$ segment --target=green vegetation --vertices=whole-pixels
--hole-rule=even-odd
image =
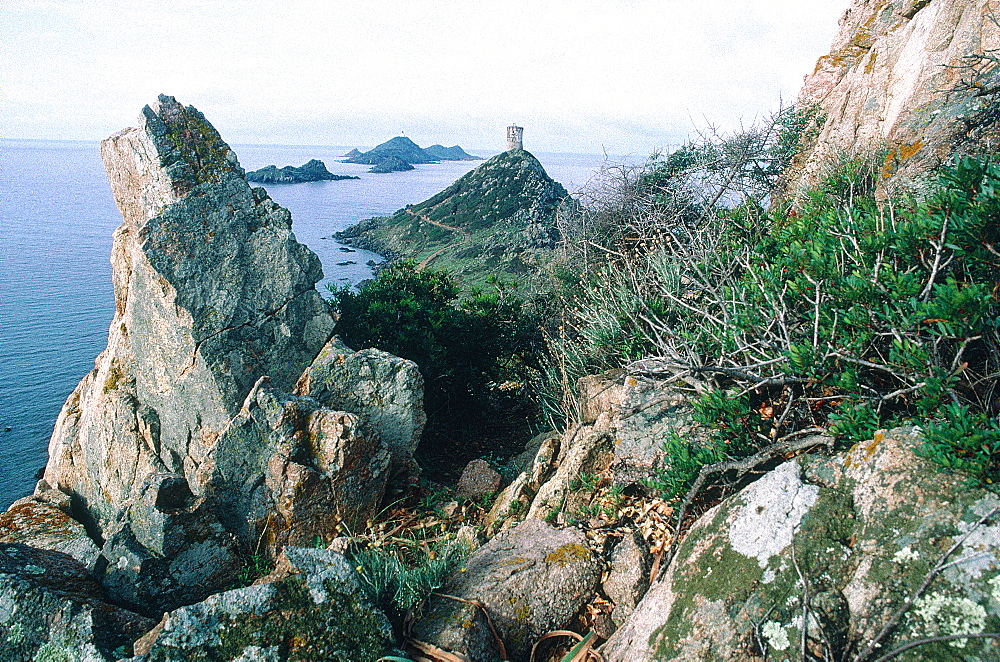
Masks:
[[[450,543],[433,552],[422,552],[417,559],[401,559],[397,553],[384,548],[372,548],[355,551],[350,554],[351,561],[357,569],[368,598],[396,622],[401,622],[409,611],[415,608],[434,591],[440,588],[446,579],[461,563],[470,551],[467,546],[457,543]]]
[[[764,125],[729,137],[706,136],[667,154],[655,154],[644,166],[607,171],[604,185],[584,198],[584,207],[560,220],[558,256],[548,259],[549,282],[534,292],[547,308],[539,317],[548,351],[538,352],[538,338],[522,306],[501,287],[488,296],[476,291],[462,302],[449,276],[404,265],[390,270],[357,293],[338,293],[342,317],[338,329],[348,346],[376,346],[417,361],[427,377],[431,448],[454,449],[483,434],[473,412],[501,411],[481,405],[497,397],[499,383],[544,383],[539,391],[521,389],[554,421],[574,421],[575,383],[581,375],[622,367],[691,385],[698,395],[695,420],[712,431],[697,441],[673,436],[665,442],[666,465],[648,484],[667,496],[683,495],[705,464],[747,457],[777,443],[827,431],[846,443],[870,438],[874,430],[908,422],[927,430],[924,453],[949,470],[962,472],[978,483],[1000,480],[1000,249],[1000,168],[987,160],[962,159],[940,170],[917,190],[880,201],[877,195],[885,154],[843,158],[813,190],[777,201],[772,196],[793,156],[814,138],[822,119],[814,109],[785,109]],[[486,176],[502,161],[523,158],[508,152],[473,171],[491,187],[471,186],[470,174],[439,195],[390,218],[400,235],[418,237],[416,256],[452,267],[460,254],[482,274],[490,267],[474,238],[479,230],[501,231],[500,217],[519,213],[514,195],[530,165],[506,163],[504,178]],[[488,443],[479,453],[505,453]]]
[[[1000,168],[987,161],[963,159],[939,172],[928,191],[877,204],[878,158],[845,160],[812,193],[767,214],[756,184],[767,179],[751,177],[741,195],[727,183],[707,205],[703,189],[695,191],[691,167],[720,149],[711,144],[685,148],[653,163],[629,181],[646,212],[647,226],[607,237],[623,257],[594,269],[573,302],[573,331],[555,348],[591,369],[619,366],[656,356],[654,370],[664,377],[681,376],[699,387],[698,420],[714,430],[710,444],[697,446],[678,437],[666,441],[668,469],[653,484],[673,496],[685,492],[702,464],[749,455],[767,445],[810,430],[826,429],[849,441],[870,437],[874,429],[907,421],[928,425],[926,454],[948,468],[967,473],[976,481],[995,481],[1000,463],[1000,424],[996,423],[1000,354],[1000,251]],[[713,174],[700,164],[698,178]],[[739,173],[754,171],[745,163]]]
[[[431,472],[449,469],[487,453],[510,454],[504,444],[512,449],[522,446],[531,414],[529,379],[534,370],[532,357],[536,338],[535,327],[520,300],[510,295],[508,286],[495,282],[492,292],[473,290],[460,300],[457,282],[442,271],[417,270],[412,263],[402,262],[382,271],[376,279],[366,282],[357,290],[343,289],[335,291],[335,303],[341,315],[334,332],[352,349],[376,347],[417,363],[425,380],[425,409],[429,417],[419,455]],[[500,439],[489,439],[495,433]]]

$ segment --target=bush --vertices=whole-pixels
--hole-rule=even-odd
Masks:
[[[498,449],[478,448],[473,440],[482,437],[495,419],[509,428],[524,424],[517,417],[501,415],[514,410],[530,408],[528,383],[534,371],[532,353],[536,327],[518,299],[512,296],[506,286],[498,283],[492,293],[475,290],[461,297],[457,284],[447,273],[430,269],[418,270],[412,262],[402,262],[381,271],[376,279],[363,283],[357,291],[346,288],[334,291],[334,302],[340,314],[335,330],[345,344],[357,350],[373,346],[417,363],[425,381],[425,406],[428,422],[420,452],[454,465]]]
[[[739,457],[801,430],[824,427],[851,441],[868,436],[877,428],[906,420],[945,420],[928,428],[928,454],[950,468],[986,480],[998,465],[993,432],[970,438],[971,425],[994,432],[1000,381],[1000,228],[1000,168],[987,161],[962,159],[940,172],[931,191],[922,198],[898,198],[879,205],[874,198],[878,159],[848,159],[796,207],[764,215],[754,200],[731,200],[661,235],[646,251],[624,252],[594,276],[573,304],[575,333],[568,351],[586,355],[596,368],[626,365],[640,358],[655,357],[663,375],[679,375],[699,385],[701,416],[716,429],[726,457]],[[717,456],[712,450],[703,458],[673,444],[667,451],[679,465],[693,465]]]
[[[466,545],[453,543],[441,547],[437,552],[424,554],[414,563],[403,562],[397,554],[385,549],[377,548],[357,550],[349,554],[352,563],[358,570],[364,590],[371,601],[388,614],[397,622],[401,622],[408,612],[416,607],[434,591],[441,587],[447,578],[469,554],[470,550]]]

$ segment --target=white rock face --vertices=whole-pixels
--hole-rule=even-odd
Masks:
[[[813,73],[808,76],[796,102],[801,109],[816,104],[825,117],[815,144],[797,159],[788,175],[790,190],[817,182],[827,168],[843,156],[888,149],[881,173],[888,186],[940,164],[955,152],[971,151],[997,134],[996,94],[1000,91],[1000,73],[974,58],[1000,47],[1000,28],[989,17],[997,12],[996,3],[987,0],[854,0],[840,21],[840,29],[829,54],[820,58]]]
[[[801,481],[799,465],[788,461],[748,487],[741,496],[746,502],[728,529],[729,542],[734,550],[748,557],[757,559],[761,569],[766,568],[770,560],[791,544],[794,534],[802,518],[815,503],[819,492],[819,486],[806,484]]]

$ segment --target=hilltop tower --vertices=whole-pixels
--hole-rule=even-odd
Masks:
[[[523,149],[523,127],[512,125],[507,127],[507,151],[519,150]]]

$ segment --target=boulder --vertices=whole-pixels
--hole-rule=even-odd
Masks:
[[[495,495],[503,484],[503,478],[486,460],[478,459],[468,463],[462,473],[456,487],[457,496],[475,499]]]
[[[99,549],[86,532],[83,526],[58,507],[32,497],[27,497],[16,502],[4,513],[0,514],[0,543],[19,543],[40,549],[65,553],[79,561],[90,570],[94,569],[100,553]]]
[[[610,569],[602,586],[605,593],[615,604],[613,620],[620,625],[641,600],[649,586],[652,559],[647,544],[638,531],[629,531],[613,549],[610,558]]]
[[[793,195],[799,188],[815,185],[838,159],[856,154],[859,144],[873,151],[884,147],[888,152],[880,165],[883,185],[889,188],[946,161],[952,154],[988,149],[1000,133],[1000,117],[996,112],[996,96],[1000,90],[1000,70],[982,56],[994,56],[1000,45],[1000,32],[995,25],[996,7],[988,0],[853,0],[840,22],[840,28],[829,53],[820,58],[813,73],[807,77],[796,104],[800,110],[815,108],[818,114],[814,132],[807,130],[807,143],[786,174],[786,187]]]
[[[414,362],[371,348],[356,352],[347,347],[337,338],[332,338],[323,348],[299,379],[295,391],[298,395],[311,397],[323,406],[332,409],[354,412],[364,417],[381,440],[387,444],[391,454],[393,471],[415,471],[411,464],[412,456],[419,442],[426,420],[423,405],[423,378]]]
[[[505,646],[510,660],[527,660],[531,647],[538,638],[550,630],[564,628],[593,594],[601,573],[600,562],[591,552],[581,531],[570,528],[559,530],[539,520],[527,520],[518,526],[495,537],[471,556],[462,567],[449,578],[439,592],[430,598],[422,618],[414,624],[413,637],[441,648],[467,655],[472,662],[498,661],[502,659],[481,609],[468,602],[473,600],[482,603]]]
[[[172,662],[176,660],[232,662],[303,660],[348,660],[360,662],[374,662],[388,651],[392,643],[390,626],[385,616],[365,600],[358,575],[342,555],[328,550],[289,548],[283,550],[279,563],[281,571],[262,583],[213,595],[202,602],[167,613],[155,634],[144,641],[135,662]]]
[[[67,662],[107,662],[131,655],[133,642],[154,626],[155,622],[108,603],[100,587],[80,562],[63,553],[38,549],[15,543],[0,543],[0,651],[5,662],[23,662],[47,660],[63,660]]]
[[[664,443],[673,436],[678,436],[691,443],[697,443],[699,439],[707,441],[707,431],[694,422],[694,409],[690,396],[654,378],[638,375],[622,375],[616,380],[619,398],[613,409],[615,414],[614,457],[612,464],[613,483],[620,486],[639,485],[656,471],[669,469],[664,464]]]
[[[982,519],[1000,505],[1000,498],[988,491],[969,488],[959,476],[949,475],[916,453],[921,438],[915,429],[900,429],[855,446],[850,452],[834,457],[803,455],[785,463],[707,512],[690,528],[664,578],[653,585],[625,623],[601,649],[606,660],[700,660],[776,658],[799,660],[803,634],[811,659],[841,659],[849,649],[855,654],[872,642],[907,596],[913,595],[952,546],[945,570],[937,575],[879,647],[882,655],[906,643],[929,637],[981,633],[1000,611],[1000,517]],[[907,653],[912,660],[995,660],[1000,650],[993,639],[971,639],[924,644]]]

